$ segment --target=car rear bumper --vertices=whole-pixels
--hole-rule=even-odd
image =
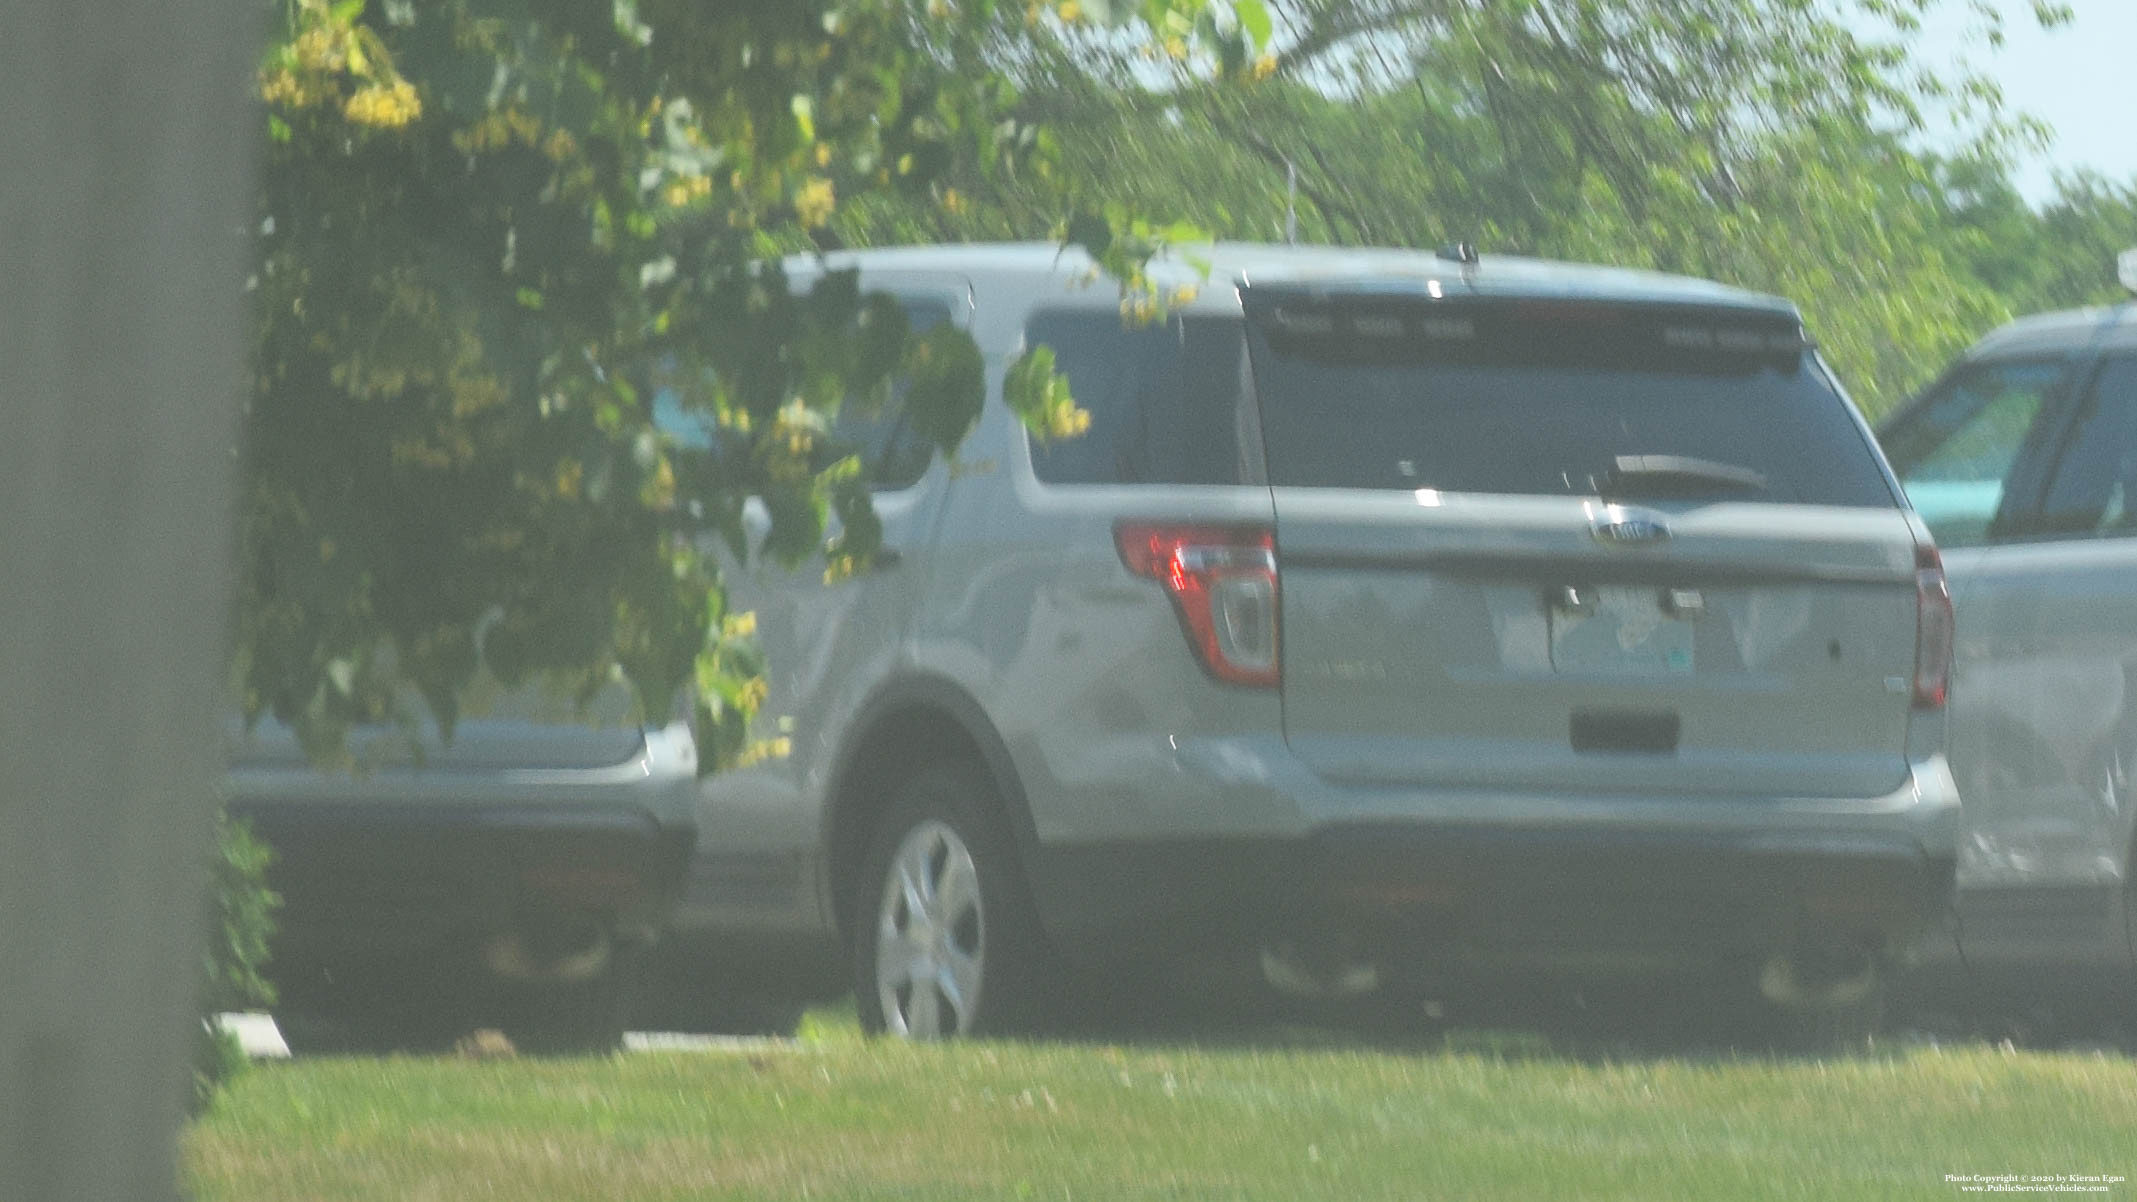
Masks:
[[[1766,799],[1597,800],[1585,809],[1557,798],[1507,805],[1526,820],[1490,821],[1460,811],[1470,803],[1315,798],[1300,803],[1329,817],[1296,834],[1039,844],[1029,850],[1036,900],[1050,932],[1073,959],[1150,958],[1189,952],[1249,951],[1283,942],[1306,946],[1341,943],[1394,977],[1537,970],[1600,974],[1710,965],[1807,947],[1843,947],[1901,962],[1951,915],[1957,802],[1940,759],[1921,765],[1898,795],[1857,801]]]
[[[1277,943],[1343,941],[1398,974],[1533,969],[1596,973],[1687,967],[1769,954],[1811,939],[1900,959],[1949,912],[1953,862],[1897,840],[1801,843],[1745,838],[1359,826],[1330,829],[1303,841],[1180,842],[1052,849],[1041,854],[1034,876],[1039,902],[1053,936],[1077,959],[1144,959],[1196,951],[1247,951]]]
[[[300,762],[239,759],[226,781],[230,812],[247,819],[275,854],[268,882],[283,897],[275,953],[280,960],[407,955],[539,924],[591,925],[624,940],[649,938],[662,926],[678,897],[695,841],[696,755],[686,730],[679,726],[647,732],[634,756],[615,764],[583,768],[431,767],[389,766],[364,775],[318,770]]]
[[[450,806],[396,802],[286,803],[243,801],[231,806],[274,851],[268,883],[283,898],[274,953],[279,961],[362,959],[420,954],[559,916],[586,917],[627,938],[648,938],[657,930],[676,900],[694,842],[693,828],[656,822],[646,811],[568,803],[524,807]]]

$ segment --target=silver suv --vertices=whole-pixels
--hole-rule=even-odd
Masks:
[[[1882,977],[1948,909],[1959,801],[1942,754],[1951,614],[1937,552],[1787,302],[1680,277],[1473,255],[1218,245],[1197,298],[1138,324],[1077,254],[1026,245],[895,249],[834,256],[916,318],[967,326],[986,355],[996,400],[952,461],[929,457],[890,416],[841,428],[877,474],[886,548],[878,571],[826,586],[817,571],[747,565],[729,579],[774,671],[759,733],[788,752],[708,780],[698,806],[699,851],[674,945],[707,956],[731,989],[850,981],[867,1027],[922,1038],[1020,1027],[1039,1019],[1067,982],[1165,963],[1236,964],[1287,991],[1333,995],[1551,978],[1727,974],[1748,1004],[1821,1019],[1873,1012]],[[1005,370],[1029,347],[1050,346],[1092,424],[1079,438],[1039,444],[997,399]]]
[[[1882,431],[1886,446],[1911,498],[1945,547],[1961,627],[1952,710],[1952,762],[1967,801],[1958,861],[1958,941],[1945,940],[1919,981],[1929,1000],[2113,1008],[2126,1017],[2137,983],[2136,807],[2131,780],[2137,769],[2137,446],[2137,302],[2116,307],[2045,314],[2012,323],[1986,336]],[[2137,292],[2137,251],[2124,262],[2124,281]]]

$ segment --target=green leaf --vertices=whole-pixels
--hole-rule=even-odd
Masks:
[[[1067,228],[1065,240],[1068,245],[1080,246],[1095,259],[1103,259],[1113,243],[1114,236],[1112,227],[1105,218],[1094,213],[1084,212],[1071,219]]]
[[[776,562],[790,566],[797,564],[815,553],[819,548],[827,515],[827,502],[820,494],[791,488],[768,490],[762,497],[771,521],[759,550]]]
[[[1197,243],[1206,243],[1214,240],[1212,235],[1204,228],[1192,222],[1186,221],[1177,221],[1163,228],[1159,236],[1164,242],[1174,245]]]
[[[1057,372],[1054,353],[1050,347],[1039,345],[1031,348],[1010,365],[1003,386],[1004,403],[1015,413],[1034,439],[1043,445],[1080,436],[1089,427],[1089,414],[1076,406],[1066,376]]]
[[[907,357],[906,370],[909,381],[905,402],[912,428],[944,452],[952,452],[979,418],[985,396],[985,363],[978,347],[968,332],[947,324],[938,326],[919,339]]]
[[[1251,46],[1257,50],[1265,50],[1269,45],[1273,30],[1272,21],[1263,0],[1234,0],[1233,7],[1241,27],[1251,40]]]
[[[1012,363],[1005,375],[1003,390],[1005,404],[1028,424],[1041,420],[1050,396],[1052,382],[1059,377],[1055,371],[1055,355],[1051,347],[1040,345],[1031,348]]]

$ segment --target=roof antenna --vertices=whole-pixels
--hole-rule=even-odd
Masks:
[[[1297,175],[1295,163],[1287,156],[1285,160],[1287,179],[1287,208],[1285,222],[1285,240],[1287,245],[1295,245],[1297,240],[1296,198],[1297,194]]]

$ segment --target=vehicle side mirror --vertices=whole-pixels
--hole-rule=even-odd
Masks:
[[[2137,248],[2124,251],[2119,257],[2118,272],[2120,282],[2133,293],[2137,293]]]

